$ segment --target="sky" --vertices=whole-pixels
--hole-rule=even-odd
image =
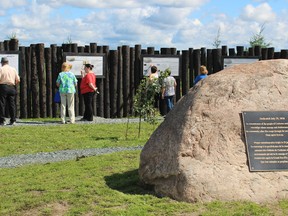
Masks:
[[[186,50],[190,48],[199,49],[203,47],[211,49],[216,47],[212,44],[217,40],[221,41],[220,46],[225,45],[229,48],[235,48],[239,46],[249,47],[249,40],[263,29],[262,34],[271,47],[275,47],[275,51],[288,48],[288,0],[168,0],[51,0],[0,0],[0,42],[15,36],[19,39],[20,46],[29,46],[33,44],[44,43],[47,48],[52,44],[75,43],[82,46],[96,43],[100,46],[107,45],[113,50],[119,46],[126,45],[133,47],[137,44],[141,44],[142,48],[155,47],[155,49],[175,47],[179,50]]]

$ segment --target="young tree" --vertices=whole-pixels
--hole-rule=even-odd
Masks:
[[[218,48],[220,47],[221,43],[220,37],[221,35],[220,27],[219,27],[217,32],[217,36],[215,38],[213,44],[212,42],[213,47],[217,49]]]
[[[140,137],[141,125],[141,119],[151,124],[155,124],[157,120],[156,115],[158,110],[154,107],[155,97],[161,90],[164,78],[168,77],[168,70],[170,70],[170,68],[168,68],[163,71],[161,71],[158,79],[154,82],[149,82],[149,77],[142,79],[136,91],[136,93],[133,99],[133,110],[135,114],[139,116],[139,120],[138,137]]]
[[[262,48],[266,48],[272,45],[270,44],[272,43],[267,43],[263,34],[263,32],[265,28],[265,24],[263,24],[260,29],[258,33],[255,34],[251,37],[249,42],[251,47],[258,46],[260,46]]]

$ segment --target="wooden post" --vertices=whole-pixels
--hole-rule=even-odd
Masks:
[[[267,60],[268,58],[268,49],[266,48],[262,48],[261,52],[262,60]]]
[[[4,49],[5,51],[9,51],[10,46],[9,48],[9,42],[11,41],[7,40],[4,40]]]
[[[147,49],[147,53],[151,55],[153,55],[155,50],[155,48],[153,47],[148,47]]]
[[[261,47],[259,46],[255,46],[254,49],[255,56],[259,56],[260,60],[261,58]]]
[[[177,49],[173,47],[174,48],[170,48],[170,51],[171,55],[177,55]]]
[[[248,52],[248,56],[253,57],[255,56],[254,52],[254,48],[253,47],[249,47]]]
[[[78,53],[84,53],[85,49],[83,46],[78,46]]]
[[[91,53],[97,53],[97,43],[90,43],[90,49]]]
[[[273,59],[274,57],[274,48],[273,47],[269,47],[268,50],[268,57],[266,58],[270,59]]]
[[[274,52],[274,59],[280,59],[281,57],[281,53],[279,52]]]
[[[71,52],[74,53],[78,53],[78,47],[77,43],[74,43],[70,44],[71,48]]]
[[[20,56],[20,66],[21,70],[20,77],[20,114],[20,118],[26,118],[28,117],[27,112],[27,93],[26,95],[27,89],[27,81],[26,64],[25,47],[21,46],[20,48],[19,46]]]
[[[188,71],[189,65],[189,51],[187,50],[182,50],[182,69],[181,73],[182,81],[182,94],[183,96],[186,95],[189,89],[189,75]]]
[[[285,50],[281,50],[280,54],[280,58],[284,59],[288,59],[288,50],[287,49]]]
[[[8,42],[9,46],[9,50],[12,51],[18,51],[19,49],[19,43],[18,39],[10,39],[9,44]]]
[[[213,72],[213,60],[212,49],[207,49],[207,66],[208,74],[212,74]]]
[[[45,48],[44,51],[45,59],[45,63],[46,81],[46,103],[47,117],[53,117],[53,113],[52,109],[53,105],[53,98],[52,75],[52,70],[51,53],[51,48]]]
[[[140,83],[140,81],[143,75],[141,64],[141,45],[137,44],[139,45],[135,45],[135,53],[134,70],[134,79],[135,89],[137,89]]]
[[[117,117],[120,118],[123,116],[123,79],[123,66],[122,55],[122,51],[121,47],[118,47],[118,76],[117,91],[118,95],[117,102]]]
[[[97,53],[103,53],[103,46],[97,46]]]
[[[38,118],[40,117],[39,102],[39,79],[37,71],[37,62],[36,49],[36,45],[31,44],[33,45],[29,46],[31,47],[31,81],[32,99],[32,114],[33,118]]]
[[[237,56],[244,56],[244,47],[242,46],[238,46],[236,47],[237,51]]]
[[[35,48],[36,54],[37,67],[37,71],[39,83],[39,102],[40,116],[41,118],[45,118],[47,117],[46,104],[46,74],[44,68],[45,63],[44,54],[44,44],[37,44]]]
[[[229,48],[229,56],[231,57],[236,56],[235,49],[233,48]]]
[[[56,90],[56,81],[58,74],[58,70],[57,53],[57,45],[53,44],[51,46],[50,44],[51,54],[52,77],[52,85],[51,83],[52,91],[52,98],[54,98]],[[52,116],[55,118],[57,115],[58,106],[53,100],[52,105],[53,103],[52,112]]]
[[[189,48],[189,87],[190,89],[193,85],[194,79],[195,79],[194,64],[193,52],[193,48]],[[178,84],[177,87],[177,91],[178,89],[179,88],[179,93],[180,91],[180,85],[178,88]],[[179,96],[179,98],[177,97],[177,93],[176,92],[176,97],[179,99],[181,98]]]
[[[222,56],[228,56],[228,48],[225,44],[225,46],[222,46]]]
[[[133,101],[135,94],[135,64],[134,65],[135,59],[135,49],[132,47],[130,47],[130,92],[129,99],[130,101],[129,114],[132,114],[133,110]]]
[[[213,62],[213,73],[215,73],[221,71],[223,67],[222,62],[222,53],[221,49],[214,49],[212,50]]]
[[[98,115],[97,110],[98,108],[99,110],[99,106],[98,99],[99,98],[97,94],[94,94],[93,99],[93,105],[92,103],[93,111],[93,115],[96,116]],[[98,53],[97,52],[97,45],[95,48],[95,43],[93,47],[91,43],[90,45],[90,49],[91,53]],[[100,79],[103,79],[96,76],[96,88],[97,86],[99,93],[100,91],[100,86],[97,85],[102,82],[99,82]],[[105,76],[105,72],[107,71],[103,71],[103,75]],[[101,92],[101,94],[104,94],[104,92]],[[93,49],[93,52],[92,51]]]
[[[90,46],[89,45],[85,45],[84,53],[85,52],[86,53],[90,53]]]
[[[104,99],[105,91],[104,93],[105,88],[104,79],[100,79],[99,77],[96,81],[97,83],[97,87],[100,93],[101,94],[97,95],[97,116],[104,117]],[[97,50],[98,53],[103,53],[104,48],[103,46],[99,47],[98,45]],[[104,76],[105,74],[107,72],[104,72]]]
[[[207,63],[206,48],[201,48],[200,52],[201,58],[201,65],[205,65],[206,67]]]
[[[117,116],[117,101],[118,95],[117,91],[118,87],[117,88],[118,80],[118,50],[111,50],[109,56],[110,56],[109,60],[110,72],[109,76],[110,82],[110,100],[111,104],[110,107],[111,107],[110,111],[110,115],[112,118],[116,118]]]
[[[104,69],[105,69],[104,73],[105,77],[103,81],[104,81],[104,90],[105,88],[104,95],[104,117],[106,118],[110,118],[110,103],[111,105],[110,98],[110,93],[109,89],[110,83],[110,77],[109,73],[110,73],[108,64],[110,56],[109,55],[109,46],[103,46],[103,53],[105,53],[106,60]],[[99,96],[98,94],[97,98]]]
[[[128,111],[130,106],[129,102],[130,88],[130,55],[129,50],[130,52],[130,47],[126,45],[122,46],[122,53],[123,59],[122,57],[123,63],[123,117],[127,117],[128,115]]]
[[[27,91],[26,89],[27,95],[27,102],[26,100],[27,108],[27,117],[30,118],[32,117],[32,96],[31,79],[31,47],[26,47],[25,49],[26,69],[27,87]]]
[[[195,79],[195,78],[199,73],[201,64],[200,49],[194,49],[193,54],[193,59],[194,67],[193,65],[194,72],[194,76],[195,76],[193,80]]]
[[[5,51],[4,42],[0,42],[0,51]]]

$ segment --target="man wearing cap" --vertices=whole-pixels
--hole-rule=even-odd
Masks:
[[[10,119],[10,124],[8,125],[14,125],[16,121],[16,103],[15,98],[17,93],[16,89],[16,85],[20,82],[20,79],[18,74],[15,68],[11,67],[9,64],[8,58],[6,57],[2,57],[1,62],[2,67],[0,69],[0,126],[1,126],[5,125],[5,115],[6,101],[7,101],[9,109]]]

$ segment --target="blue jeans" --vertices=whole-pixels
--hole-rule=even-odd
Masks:
[[[173,96],[166,96],[164,97],[167,107],[167,113],[172,110],[172,109],[174,105],[173,100]]]

